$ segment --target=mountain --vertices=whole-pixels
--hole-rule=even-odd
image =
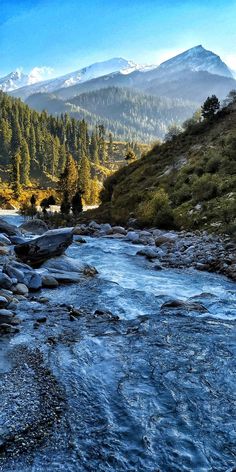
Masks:
[[[20,70],[15,70],[17,71],[12,72],[6,76],[1,78],[0,79],[0,90],[7,92],[12,91],[25,86],[29,84],[29,76],[25,74]]]
[[[113,133],[117,139],[149,143],[159,138],[163,138],[167,131],[169,125],[174,122],[180,124],[185,120],[191,116],[197,107],[196,103],[175,99],[170,99],[163,97],[155,97],[141,92],[126,88],[111,87],[81,94],[65,101],[52,94],[39,94],[31,95],[26,101],[27,104],[38,111],[46,110],[52,114],[58,114],[68,112],[72,116],[78,119],[85,119],[89,124],[93,126],[97,123],[104,123],[107,129]]]
[[[226,77],[233,78],[233,76],[230,70],[226,64],[222,61],[220,57],[211,51],[205,49],[202,45],[198,45],[164,62],[157,68],[155,70],[154,75],[156,71],[159,77],[161,73],[165,75],[168,74],[175,74],[181,71],[188,70],[197,72],[202,71],[210,72],[209,73]]]
[[[90,80],[116,72],[120,72],[120,74],[125,75],[137,70],[151,70],[149,69],[155,66],[144,66],[135,64],[133,61],[129,61],[122,58],[114,58],[109,60],[93,64],[84,68],[53,79],[29,85],[26,83],[14,88],[15,89],[5,87],[5,91],[10,91],[18,89],[13,95],[18,96],[23,99],[26,99],[29,95],[37,93],[51,93],[62,88],[70,88],[78,84],[81,84]]]
[[[102,205],[93,218],[109,220],[116,223],[125,223],[129,220],[130,216],[138,218],[143,225],[150,225],[168,228],[174,227],[189,229],[205,229],[213,231],[231,231],[236,232],[236,168],[235,153],[236,131],[236,102],[216,113],[213,120],[190,125],[185,132],[173,138],[164,144],[155,146],[145,157],[113,174],[106,182],[102,196]]]

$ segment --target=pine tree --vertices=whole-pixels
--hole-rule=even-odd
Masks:
[[[207,120],[211,120],[219,109],[220,109],[220,103],[216,95],[212,95],[211,97],[208,97],[201,108],[202,113],[202,117]]]
[[[21,153],[21,164],[20,169],[21,171],[20,180],[23,185],[29,185],[30,183],[30,156],[28,147],[27,143],[25,139],[23,139],[21,146],[20,155]]]
[[[13,192],[16,199],[18,199],[20,195],[21,188],[20,181],[20,172],[21,156],[19,151],[12,156],[12,164],[11,181]]]
[[[90,151],[91,161],[96,165],[100,164],[99,163],[98,143],[97,138],[94,132],[92,132],[91,136]]]
[[[78,190],[74,196],[73,195],[72,202],[72,211],[74,215],[74,216],[78,216],[83,210],[82,199],[82,194],[81,190]]]
[[[81,189],[83,193],[84,199],[88,204],[90,200],[91,184],[91,172],[89,160],[84,149],[83,148],[82,153],[79,174],[79,186]]]
[[[112,133],[109,133],[109,137],[108,150],[108,156],[109,160],[112,160],[113,158],[113,138]]]
[[[66,206],[68,202],[70,203],[77,190],[78,184],[78,169],[74,159],[73,158],[69,153],[67,153],[66,160],[65,168],[63,173],[61,174],[58,185],[58,190],[62,195],[62,200]]]

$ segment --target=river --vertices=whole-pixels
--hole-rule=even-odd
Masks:
[[[40,348],[46,363],[64,392],[65,403],[61,420],[53,430],[45,443],[26,453],[5,462],[2,469],[6,472],[96,472],[209,472],[234,471],[236,453],[235,370],[236,338],[235,334],[236,316],[236,284],[222,276],[191,270],[178,270],[168,269],[156,271],[151,262],[135,254],[141,248],[130,243],[114,239],[87,237],[87,244],[79,245],[75,243],[66,251],[70,257],[77,258],[95,266],[99,273],[95,278],[81,280],[81,283],[60,287],[54,290],[43,290],[40,295],[48,298],[51,309],[46,325],[35,331],[26,309],[21,315],[26,319],[19,334],[12,338],[10,344],[11,348],[25,345],[31,349]],[[201,303],[209,310],[205,313],[161,308],[165,301],[177,298]],[[76,320],[70,321],[55,307],[64,303],[72,305],[82,313]],[[42,309],[36,298],[33,303],[36,312]],[[17,216],[8,216],[8,222],[19,221]],[[49,338],[57,340],[52,344],[46,342]]]

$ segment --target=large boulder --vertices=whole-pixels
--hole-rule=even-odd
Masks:
[[[12,280],[8,275],[4,273],[0,273],[0,287],[1,289],[5,289],[9,290],[11,288],[12,284]]]
[[[32,219],[32,220],[25,222],[20,226],[20,230],[21,229],[23,233],[29,233],[37,235],[41,235],[48,231],[48,227],[46,223],[43,221],[39,219]]]
[[[2,218],[0,218],[0,233],[3,233],[10,237],[13,236],[21,236],[21,234],[18,228],[15,226],[8,223]]]
[[[17,245],[14,249],[17,256],[20,259],[24,262],[28,263],[33,266],[39,266],[45,261],[53,257],[58,256],[64,253],[73,240],[73,234],[71,229],[65,229],[60,229],[47,231],[44,235],[22,244]]]
[[[63,256],[54,258],[47,261],[41,266],[46,269],[51,273],[52,272],[57,272],[70,273],[90,275],[95,275],[97,272],[95,268],[86,264],[80,262],[79,260],[68,257],[64,255]]]

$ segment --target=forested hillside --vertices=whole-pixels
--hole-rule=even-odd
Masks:
[[[167,228],[201,229],[236,232],[236,97],[235,90],[230,96],[232,100],[231,104],[214,114],[215,110],[211,111],[212,99],[207,100],[205,107],[207,111],[203,111],[202,120],[196,123],[190,121],[185,131],[161,145],[157,145],[142,159],[119,171],[106,180],[102,198],[103,203],[97,216],[117,222],[127,222],[130,216],[135,216],[142,225],[152,225]]]
[[[18,99],[13,99],[0,91],[0,167],[2,180],[9,180],[17,196],[20,192],[20,188],[31,185],[33,181],[39,182],[44,188],[56,186],[60,175],[64,172],[67,158],[69,153],[78,169],[79,181],[78,185],[83,191],[86,187],[86,197],[89,202],[96,201],[102,181],[112,171],[120,166],[120,161],[124,158],[130,147],[134,149],[138,158],[142,151],[137,144],[131,144],[113,143],[113,136],[107,133],[103,125],[97,124],[92,131],[85,120],[79,121],[65,114],[55,117],[50,116],[45,112],[39,113],[32,110]]]
[[[86,93],[64,100],[53,94],[37,94],[30,96],[27,100],[27,104],[38,111],[46,110],[52,114],[58,114],[67,112],[77,119],[85,119],[92,128],[98,122],[103,122],[106,128],[115,135],[118,139],[132,141],[139,141],[149,143],[164,137],[170,125],[174,123],[180,124],[185,120],[190,117],[197,108],[197,104],[190,101],[179,99],[160,98],[137,91],[125,88],[111,87]]]

